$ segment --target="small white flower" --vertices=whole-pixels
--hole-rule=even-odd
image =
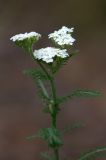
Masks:
[[[47,48],[42,48],[38,50],[35,50],[33,54],[35,58],[36,59],[44,61],[47,63],[49,63],[53,62],[54,59],[53,58],[57,56],[58,57],[65,58],[69,56],[69,54],[68,54],[66,49],[61,49],[50,47],[45,47]]]
[[[26,39],[35,38],[36,38],[37,41],[41,36],[39,33],[33,32],[27,33],[27,32],[23,34],[18,34],[10,38],[10,40],[14,41],[12,42],[18,41],[22,41]]]
[[[48,35],[49,39],[53,39],[55,42],[56,43],[61,46],[68,45],[73,45],[73,44],[75,40],[71,35],[72,31],[73,33],[74,28],[68,28],[64,26],[62,28],[57,31],[55,31],[52,33]]]

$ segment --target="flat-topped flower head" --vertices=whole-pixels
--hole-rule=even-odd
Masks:
[[[28,51],[30,47],[31,50],[32,45],[36,42],[38,41],[41,36],[39,33],[33,32],[27,33],[27,32],[23,34],[21,33],[22,34],[18,34],[10,38],[10,40],[13,40],[11,41],[16,42],[14,43],[21,47],[27,50]]]
[[[48,35],[49,39],[51,39],[58,45],[64,47],[64,46],[68,46],[73,45],[73,44],[75,41],[76,40],[72,37],[71,33],[72,35],[74,28],[68,28],[64,26],[62,28],[57,31],[55,31],[52,33]]]
[[[69,54],[68,54],[66,49],[61,49],[50,47],[45,47],[47,48],[42,48],[38,50],[35,50],[33,54],[35,58],[36,59],[41,60],[47,63],[51,63],[55,60],[53,59],[57,57],[64,58],[69,57]]]
[[[35,38],[36,38],[38,41],[41,36],[39,33],[33,32],[27,33],[27,32],[23,34],[18,34],[10,38],[10,40],[14,41],[12,42],[18,41],[22,41],[26,39]]]

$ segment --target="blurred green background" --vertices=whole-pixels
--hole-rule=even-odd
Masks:
[[[39,154],[40,151],[45,151],[48,147],[40,140],[35,140],[31,142],[25,140],[25,137],[34,133],[42,127],[48,127],[50,123],[50,119],[49,115],[43,114],[42,111],[43,107],[36,93],[36,87],[31,79],[22,74],[22,70],[36,66],[29,56],[24,53],[21,49],[17,47],[9,40],[11,36],[20,33],[35,31],[40,33],[43,35],[41,40],[37,43],[36,48],[44,47],[50,45],[50,43],[47,38],[47,35],[57,29],[64,25],[68,27],[74,27],[74,38],[76,39],[75,48],[79,49],[79,54],[71,60],[69,64],[62,69],[57,77],[57,82],[58,94],[64,95],[70,92],[71,90],[79,88],[89,88],[102,90],[103,96],[98,98],[80,99],[75,99],[62,106],[61,112],[58,119],[58,126],[61,130],[65,126],[77,122],[82,122],[86,124],[86,128],[78,129],[69,134],[64,137],[65,144],[61,151],[62,160],[65,156],[72,160],[76,159],[80,153],[96,146],[106,145],[106,73],[105,75],[106,69],[106,0],[53,0],[55,1],[49,0],[29,0],[31,1],[23,0],[0,0],[0,160],[29,160],[40,159]]]

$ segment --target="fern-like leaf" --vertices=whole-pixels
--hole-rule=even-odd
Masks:
[[[91,90],[89,89],[90,90],[86,89],[81,89],[73,91],[70,95],[66,96],[60,97],[57,98],[57,104],[60,104],[65,102],[75,97],[94,97],[101,96],[101,93],[98,91]]]
[[[26,70],[23,72],[24,74],[29,76],[32,77],[33,80],[37,82],[36,83],[38,90],[38,94],[47,105],[49,102],[49,97],[46,87],[45,89],[44,82],[42,81],[48,80],[48,78],[42,70],[38,69],[37,70],[33,69],[28,69],[30,70]]]
[[[72,132],[73,130],[85,127],[85,124],[80,123],[77,123],[73,124],[65,128],[62,132],[62,134],[69,133],[67,132]]]
[[[94,160],[95,158],[100,156],[99,153],[104,152],[106,151],[106,146],[102,147],[98,147],[94,149],[87,152],[80,156],[81,157],[77,159],[80,160],[89,160],[93,159]]]
[[[42,70],[38,69],[27,69],[29,70],[25,70],[22,72],[26,75],[32,77],[35,81],[36,78],[42,80],[48,80],[48,78],[44,73]]]
[[[37,138],[37,137],[42,139],[46,141],[47,142],[49,147],[53,147],[53,148],[61,146],[63,144],[61,139],[61,135],[59,131],[57,129],[53,128],[44,128],[40,130],[37,134],[30,136],[29,136],[25,139],[30,140]]]
[[[80,90],[76,90],[72,92],[71,97],[94,97],[101,96],[101,93],[98,91],[87,89],[78,89]]]

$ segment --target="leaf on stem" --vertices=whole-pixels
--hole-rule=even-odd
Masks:
[[[73,91],[70,95],[62,97],[57,98],[57,103],[60,104],[65,102],[75,97],[96,97],[101,96],[101,95],[100,91],[98,91],[87,89],[79,89],[74,91]]]
[[[75,123],[67,127],[63,130],[60,132],[63,134],[70,132],[74,131],[73,130],[85,127],[86,125],[82,123]]]
[[[49,97],[46,87],[44,85],[43,81],[48,80],[48,78],[42,70],[38,69],[37,70],[33,69],[28,69],[30,70],[25,70],[24,73],[25,74],[31,77],[32,77],[33,80],[36,81],[37,86],[38,90],[38,93],[39,95],[46,104],[48,104],[50,100],[49,101]]]
[[[100,152],[101,154],[102,155],[101,151],[102,152],[106,152],[106,146],[102,147],[104,146],[100,147],[98,147],[89,151],[85,153],[82,154],[84,155],[82,155],[77,159],[80,160],[92,160],[90,159],[95,160],[95,158],[100,157]],[[104,155],[106,156],[104,153],[103,154]]]
[[[54,128],[43,128],[45,129],[41,129],[40,132],[40,138],[41,138],[47,141],[49,146],[54,148],[57,147],[61,146],[63,144],[60,138],[60,134],[59,130],[58,130]]]
[[[36,78],[42,80],[48,80],[48,78],[42,70],[38,69],[34,70],[36,69],[27,69],[29,70],[25,70],[22,72],[26,75],[32,77],[35,81]]]
[[[78,89],[80,90],[73,91],[71,95],[71,97],[94,97],[101,96],[101,93],[98,91],[87,89]]]
[[[48,146],[53,148],[61,146],[63,144],[61,139],[61,135],[59,131],[60,130],[58,130],[54,128],[42,128],[44,129],[40,129],[40,130],[37,134],[30,136],[29,136],[25,139],[30,140],[31,140],[35,138],[40,138],[44,140],[48,143]]]

